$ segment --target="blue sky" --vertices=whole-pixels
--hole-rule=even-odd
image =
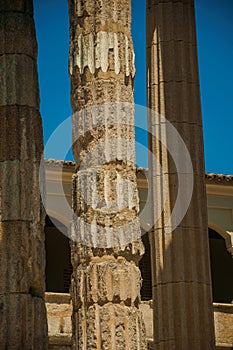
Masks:
[[[198,47],[199,69],[200,78],[202,110],[204,134],[206,172],[212,172],[233,174],[233,91],[232,87],[233,77],[233,0],[195,0]],[[43,121],[43,128],[45,144],[58,125],[71,115],[70,98],[70,84],[68,72],[69,24],[67,0],[34,0],[34,10],[38,44],[39,48],[38,63],[41,103],[40,109]],[[132,31],[135,49],[137,74],[135,80],[135,104],[146,106],[145,47],[145,0],[132,0],[132,10],[133,16]],[[147,166],[145,151],[137,147],[137,163],[142,166]],[[136,135],[137,146],[141,142],[146,145],[147,139],[146,133],[137,130]],[[45,156],[61,159],[63,154],[58,148],[48,152]],[[71,135],[66,134],[61,137],[60,144],[62,144],[62,139],[71,141]],[[140,120],[140,125],[146,127],[146,115],[144,120]],[[71,159],[71,151],[67,157]]]

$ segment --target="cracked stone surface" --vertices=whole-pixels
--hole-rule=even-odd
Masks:
[[[139,308],[140,300],[141,275],[137,264],[143,253],[144,249],[141,241],[140,224],[138,217],[139,205],[135,166],[135,148],[133,96],[133,79],[135,74],[134,55],[131,33],[131,5],[129,0],[123,1],[74,0],[69,2],[70,22],[70,57],[69,66],[71,81],[71,100],[73,111],[73,151],[78,167],[77,172],[73,178],[73,207],[75,215],[71,229],[71,234],[74,241],[72,245],[72,256],[73,272],[71,292],[73,307],[72,323],[73,329],[73,349],[140,350],[147,349],[144,322]]]

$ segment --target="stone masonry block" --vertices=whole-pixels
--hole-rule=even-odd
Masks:
[[[154,336],[158,343],[164,339],[171,340],[170,344],[170,348],[176,347],[175,345],[185,349],[191,345],[191,348],[197,350],[202,348],[204,343],[204,348],[208,350],[210,342],[214,344],[214,337],[211,339],[206,337],[206,332],[213,334],[212,323],[208,321],[212,318],[213,308],[211,298],[211,286],[205,284],[193,282],[182,282],[178,283],[171,283],[159,285],[154,287],[155,303],[159,302],[157,314],[154,314]],[[208,308],[206,308],[205,301],[206,296],[209,300]],[[178,307],[181,312],[173,312],[174,307]],[[167,321],[167,317],[164,315],[171,315],[172,313],[173,317]],[[190,336],[195,331],[199,335],[196,337]],[[168,322],[166,327],[163,326],[164,322]],[[165,297],[169,294],[169,298]]]
[[[23,161],[14,160],[16,161],[10,161],[0,162],[0,185],[1,201],[0,216],[2,221],[9,220],[30,220],[40,224],[44,218],[44,213],[41,201],[41,197],[39,183],[39,162]]]
[[[1,243],[0,248],[0,266],[1,270],[0,289],[0,294],[5,293],[30,293],[37,296],[42,296],[45,286],[45,258],[44,235],[43,225],[38,225],[25,221],[10,221],[8,222],[0,222],[0,239]]]
[[[107,259],[100,262],[91,262],[85,270],[81,264],[74,272],[75,279],[73,282],[73,288],[75,288],[74,292],[78,299],[74,304],[75,309],[86,300],[89,306],[95,303],[103,305],[109,302],[118,303],[122,302],[129,306],[138,305],[140,299],[141,277],[139,268],[133,263],[125,261],[116,261]]]
[[[42,123],[40,115],[38,111],[31,107],[13,105],[15,106],[0,106],[0,127],[1,131],[0,146],[0,161],[13,160],[31,161],[35,160],[40,162],[43,151],[43,146]]]
[[[151,240],[154,246],[154,256],[153,260],[156,265],[153,278],[154,284],[159,285],[177,283],[193,283],[208,284],[209,282],[210,273],[208,263],[209,256],[208,255],[208,245],[203,247],[203,244],[206,240],[207,232],[200,233],[200,230],[191,228],[178,227],[169,233],[162,229],[156,229],[151,235]],[[203,254],[204,256],[203,260],[197,266],[195,259],[195,254],[199,255]],[[164,250],[162,253],[158,248],[163,244],[164,246]],[[185,258],[185,252],[190,250],[190,254]],[[178,257],[177,255],[177,251],[179,251]]]
[[[73,313],[73,318],[75,318],[80,327],[86,327],[86,334],[81,332],[80,328],[77,329],[74,335],[74,339],[77,339],[77,343],[80,349],[86,346],[87,350],[101,349],[106,350],[111,349],[114,347],[119,350],[123,350],[127,349],[134,350],[147,350],[146,341],[145,328],[142,319],[142,315],[139,309],[133,306],[129,307],[110,303],[104,306],[94,305],[85,310],[83,309]],[[87,323],[85,320],[91,320]]]
[[[157,187],[152,189],[152,196],[157,199],[154,205],[154,213],[153,222],[154,228],[166,228],[179,226],[193,229],[191,228],[207,229],[207,213],[203,211],[199,204],[201,202],[206,205],[205,191],[202,185],[203,184],[203,180],[202,176],[183,172],[178,174],[171,173],[153,177],[153,181]],[[194,201],[192,198],[198,198]]]
[[[6,12],[4,11],[11,12],[16,12],[27,13],[31,15],[32,17],[33,13],[33,2],[30,0],[16,0],[12,1],[6,0],[0,0],[0,11]]]
[[[13,105],[26,105],[32,107],[39,108],[38,78],[37,74],[36,63],[34,59],[25,55],[9,54],[11,55],[6,55],[0,56],[0,81],[1,85],[0,100],[0,106]]]
[[[36,59],[37,53],[37,44],[35,38],[35,30],[33,18],[31,16],[27,16],[23,13],[15,12],[0,12],[0,55],[7,54],[22,54],[30,56]]]
[[[84,171],[79,171],[74,178],[75,183],[73,189],[73,194],[76,199],[74,203],[74,208],[75,212],[77,204],[77,211],[84,212],[90,207],[94,210],[101,210],[107,214],[114,214],[127,208],[130,210],[139,210],[139,203],[136,179],[136,173],[134,168],[128,168],[123,165],[119,165],[118,167],[111,165],[113,166],[98,168],[90,168]]]
[[[47,329],[45,303],[43,299],[24,294],[16,294],[4,295],[0,295],[0,310],[1,314],[0,321],[0,326],[1,330],[0,335],[0,343],[2,349],[17,350],[19,349],[24,350],[32,349],[41,350],[47,350]]]

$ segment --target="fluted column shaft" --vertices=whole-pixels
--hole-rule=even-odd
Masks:
[[[5,0],[0,2],[0,79],[1,83],[0,96],[0,128],[1,132],[0,143],[0,297],[0,343],[2,349],[47,349],[47,325],[44,296],[45,286],[44,218],[40,197],[39,180],[39,170],[40,160],[43,150],[43,141],[41,121],[39,110],[39,96],[36,60],[37,56],[37,43],[36,43],[32,1],[28,0],[10,1]]]
[[[130,30],[131,24],[131,8],[130,1],[104,0],[69,0],[70,18],[70,55],[71,97],[73,112],[73,151],[78,167],[77,172],[73,179],[73,208],[77,217],[73,220],[72,234],[74,241],[72,245],[72,255],[73,273],[71,293],[73,302],[73,349],[140,350],[146,349],[145,331],[141,313],[139,310],[141,277],[137,263],[144,250],[140,237],[140,224],[137,216],[139,203],[136,181],[134,139],[133,79],[135,71],[134,64],[134,54]]]
[[[203,144],[196,41],[194,8],[193,0],[184,0],[180,1],[170,0],[147,0],[147,80],[148,102],[149,107],[158,114],[149,113],[150,149],[157,159],[157,163],[150,157],[152,205],[152,214],[154,222],[154,229],[151,235],[152,255],[154,318],[154,333],[155,349],[214,349],[214,330],[207,225],[207,212],[205,188]],[[187,149],[182,144],[171,124],[176,128]],[[186,211],[184,203],[187,198],[190,202]],[[184,216],[180,223],[178,218],[182,211]],[[176,215],[170,216],[176,204]],[[192,164],[190,168],[187,154],[189,154]],[[191,188],[193,183],[193,192],[189,199]]]

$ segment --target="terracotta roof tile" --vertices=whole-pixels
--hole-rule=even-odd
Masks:
[[[206,173],[205,176],[208,181],[223,182],[233,182],[233,175],[220,174],[210,173]]]
[[[218,182],[233,182],[233,175],[220,174],[212,173],[206,173],[205,176],[206,179],[209,183],[209,181]],[[71,168],[75,167],[76,163],[75,162],[70,160],[66,161],[62,160],[56,160],[51,158],[49,159],[45,159],[45,163],[49,165],[54,166],[62,165],[66,167],[71,167]],[[148,172],[148,168],[138,167],[137,170],[138,173],[143,172]]]

